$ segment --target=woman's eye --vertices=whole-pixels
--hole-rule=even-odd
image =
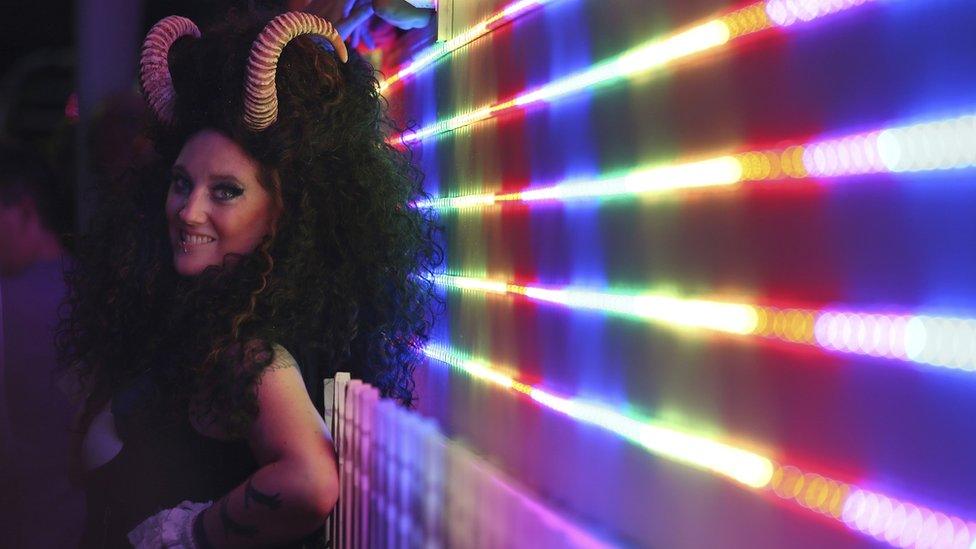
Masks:
[[[219,200],[225,201],[230,200],[239,196],[243,193],[243,190],[238,187],[232,185],[222,184],[214,188],[214,197]]]

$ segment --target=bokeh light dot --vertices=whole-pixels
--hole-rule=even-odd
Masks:
[[[840,323],[839,334],[840,339],[838,347],[846,351],[851,351],[855,349],[856,342],[855,323],[855,315],[846,313],[839,314]]]
[[[919,155],[918,148],[915,142],[917,139],[917,133],[915,125],[896,129],[893,132],[898,140],[899,146],[901,151],[901,155],[899,160],[898,171],[910,171],[914,170]]]
[[[905,504],[901,503],[896,503],[888,519],[883,527],[883,535],[884,541],[893,544],[896,542],[905,526],[907,512]]]
[[[972,540],[970,531],[968,526],[965,522],[958,518],[954,517],[951,520],[954,537],[951,542],[950,546],[954,549],[968,549]]]
[[[909,155],[912,159],[911,170],[916,171],[926,169],[933,169],[937,167],[939,161],[938,156],[932,145],[932,137],[927,124],[917,124],[909,128],[910,151],[914,154]]]
[[[872,172],[882,170],[884,169],[884,165],[879,154],[878,147],[878,138],[881,132],[871,132],[864,137],[864,148],[865,158],[868,168]]]
[[[838,313],[834,313],[833,328],[831,335],[831,341],[835,349],[844,351],[849,350],[844,346],[845,327],[849,326],[846,313]]]
[[[850,149],[851,145],[850,140],[844,139],[837,143],[833,149],[836,157],[837,170],[833,173],[842,174],[848,174],[852,172],[852,153]]]
[[[851,162],[851,169],[853,173],[867,173],[873,171],[869,149],[870,146],[867,134],[857,134],[844,139],[847,141]]]
[[[827,312],[817,316],[814,328],[814,335],[818,344],[826,348],[830,349],[834,348],[828,334],[831,327],[833,316],[831,313]]]
[[[837,483],[834,488],[834,490],[829,503],[829,513],[834,517],[840,519],[851,488],[847,485],[842,483]]]
[[[964,332],[962,335],[962,340],[965,344],[962,348],[962,354],[961,367],[970,371],[976,371],[976,323],[970,320],[964,321]]]
[[[842,520],[853,528],[856,525],[860,516],[864,511],[864,493],[860,490],[854,490],[846,499],[843,504],[842,513]]]
[[[867,532],[876,538],[883,539],[884,528],[888,521],[893,510],[892,502],[887,498],[880,495],[876,495],[877,500],[876,511],[872,516],[867,528]]]
[[[830,494],[829,491],[829,486],[826,480],[818,475],[813,475],[813,478],[810,483],[810,506],[822,511],[824,503],[828,500]]]
[[[854,345],[852,350],[865,354],[872,354],[871,339],[870,335],[872,330],[870,317],[863,315],[856,314],[851,315],[854,335]]]
[[[922,159],[917,165],[917,169],[941,169],[943,163],[945,159],[945,149],[943,146],[941,136],[939,136],[936,123],[919,124],[918,137],[918,149],[921,153],[920,155]]]
[[[794,468],[790,474],[787,494],[790,499],[796,499],[802,491],[804,486],[804,478],[802,473],[798,470]]]
[[[933,545],[936,547],[949,547],[954,544],[955,538],[955,531],[951,519],[941,513],[937,515],[939,526],[937,530],[937,535]]]
[[[868,528],[878,511],[878,504],[876,495],[870,492],[865,492],[864,497],[864,509],[857,518],[856,523],[856,528],[867,533]]]
[[[920,361],[943,365],[947,365],[951,362],[952,346],[951,337],[947,337],[951,331],[951,323],[946,319],[935,317],[925,317],[922,321],[928,337],[926,346],[919,357]]]
[[[905,357],[911,360],[916,360],[922,353],[925,349],[927,336],[925,323],[922,316],[915,316],[907,320],[905,327]]]
[[[784,25],[788,24],[786,21],[787,14],[784,6],[782,0],[771,0],[766,3],[766,12],[771,21],[778,25]]]
[[[932,547],[938,535],[939,524],[936,515],[926,510],[923,513],[924,519],[915,545],[920,549]]]
[[[770,168],[770,179],[778,179],[782,177],[783,173],[780,163],[779,155],[774,153],[766,153],[763,155]]]
[[[958,319],[951,318],[942,320],[943,342],[942,363],[955,368],[960,368],[962,361],[962,352],[965,345],[962,339],[964,328],[964,324]]]
[[[902,359],[906,358],[906,351],[905,332],[907,320],[904,316],[900,315],[891,317],[891,325],[889,331],[889,339],[888,344],[891,355],[896,358]]]
[[[772,489],[775,494],[782,497],[780,490],[784,479],[783,467],[775,467],[773,473],[770,478],[769,484],[769,488]]]
[[[935,123],[936,132],[939,137],[939,146],[942,150],[942,169],[948,169],[958,165],[962,162],[961,145],[955,137],[955,122],[946,120]]]
[[[836,174],[838,169],[837,156],[833,146],[828,142],[818,144],[818,153],[814,156],[815,162],[821,174],[826,175],[832,175]]]
[[[881,132],[877,140],[878,153],[882,163],[886,169],[895,172],[902,171],[902,152],[900,143],[896,133],[897,130],[888,129]]]
[[[766,155],[760,153],[756,153],[756,162],[758,167],[759,179],[766,180],[771,178],[772,170],[771,164],[769,160]]]
[[[920,510],[916,507],[912,505],[907,505],[907,512],[905,525],[896,544],[902,547],[909,547],[915,544],[922,527],[923,521],[923,516]]]
[[[795,171],[795,177],[800,178],[806,177],[808,175],[803,163],[804,146],[792,146],[786,150],[791,155],[791,162]]]

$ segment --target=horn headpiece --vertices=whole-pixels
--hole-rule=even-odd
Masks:
[[[189,19],[179,16],[168,16],[155,24],[149,32],[143,44],[140,65],[140,80],[147,102],[159,119],[166,124],[172,124],[174,120],[174,106],[176,97],[168,64],[169,50],[174,42],[184,36],[200,37],[200,32],[197,26]]]
[[[344,42],[331,23],[320,17],[301,12],[287,12],[276,17],[264,28],[253,44],[248,63],[244,94],[244,122],[251,129],[257,131],[265,129],[277,120],[278,104],[275,82],[278,60],[285,46],[293,39],[300,35],[311,34],[322,36],[332,44],[339,59],[344,63],[348,60],[348,55]]]
[[[267,24],[252,45],[247,67],[247,74],[244,87],[244,121],[247,127],[255,131],[263,130],[277,121],[278,103],[275,82],[278,60],[284,48],[292,39],[305,34],[318,35],[328,40],[342,63],[348,61],[348,53],[342,38],[330,23],[323,18],[302,12],[287,12],[276,17]],[[144,40],[140,65],[140,80],[147,101],[159,120],[166,124],[173,124],[175,120],[174,111],[176,96],[168,63],[169,49],[182,36],[201,37],[197,26],[187,18],[179,16],[168,16],[154,25]]]

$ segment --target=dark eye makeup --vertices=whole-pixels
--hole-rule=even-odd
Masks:
[[[231,200],[243,194],[243,189],[237,185],[230,183],[219,183],[213,187],[213,195],[219,200]]]
[[[235,182],[227,181],[223,181],[212,185],[211,190],[212,195],[215,200],[224,202],[232,200],[240,196],[244,193],[244,188]],[[181,170],[175,169],[171,174],[171,179],[170,183],[173,191],[181,194],[190,192],[193,188],[193,184],[185,173]]]

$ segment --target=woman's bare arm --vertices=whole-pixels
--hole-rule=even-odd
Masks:
[[[257,395],[260,411],[248,435],[250,446],[261,468],[239,486],[218,500],[200,517],[208,539],[214,547],[252,547],[297,540],[315,531],[334,507],[338,494],[337,464],[331,439],[324,423],[312,404],[294,359],[280,347],[276,347],[274,363],[266,369],[259,381]]]

